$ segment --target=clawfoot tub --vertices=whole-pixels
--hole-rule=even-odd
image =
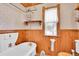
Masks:
[[[0,56],[32,56],[36,55],[36,43],[32,42],[26,42],[22,43],[11,48],[6,51],[5,51],[1,53],[0,52]]]

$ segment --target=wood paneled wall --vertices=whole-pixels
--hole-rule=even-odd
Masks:
[[[75,48],[74,41],[75,39],[79,39],[79,31],[77,30],[59,30],[59,33],[57,37],[45,37],[44,34],[43,30],[13,30],[13,32],[19,32],[19,37],[16,43],[17,44],[27,41],[32,41],[37,43],[37,53],[40,53],[41,50],[45,50],[47,54],[52,54],[53,56],[53,53],[55,54],[54,55],[61,51],[71,52],[72,51],[70,50]],[[54,38],[56,40],[55,45],[55,50],[53,51],[55,52],[52,52],[50,51],[50,39]],[[1,30],[0,32],[2,32]],[[4,31],[3,30],[3,32],[4,32]],[[6,32],[6,31],[5,30],[5,32]]]
[[[21,38],[16,42],[24,42],[25,40],[26,39],[26,41],[33,41],[37,43],[37,51],[39,54],[41,50],[45,50],[48,54],[50,51],[50,39],[52,38],[56,39],[55,48],[55,52],[63,51],[67,51],[67,52],[71,51],[72,48],[74,48],[74,40],[79,38],[78,34],[79,36],[79,31],[73,30],[60,30],[60,32],[58,36],[59,37],[46,37],[44,36],[44,32],[42,31],[20,31],[20,35],[21,34],[19,38]],[[26,34],[26,35],[25,36],[25,34]],[[26,38],[25,38],[25,37],[26,37]]]

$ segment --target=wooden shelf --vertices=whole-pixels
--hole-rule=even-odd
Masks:
[[[40,22],[38,23],[41,24],[42,20],[33,20],[29,21],[24,21],[24,24],[28,25],[28,23],[36,22]]]
[[[24,24],[27,26],[29,26],[29,30],[40,30],[38,29],[42,30],[42,20],[32,20],[28,21],[24,21]]]
[[[24,21],[27,22],[42,22],[42,20],[32,20],[30,21]]]

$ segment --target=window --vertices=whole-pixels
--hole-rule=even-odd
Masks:
[[[55,7],[52,7],[54,8],[45,8],[44,13],[44,23],[45,35],[48,36],[57,36],[57,29],[58,17],[58,13],[57,9],[59,8]]]

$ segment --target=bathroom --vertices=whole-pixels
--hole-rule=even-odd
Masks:
[[[76,11],[77,8],[79,12],[79,5],[79,4],[73,3],[58,3],[60,4],[54,3],[0,3],[0,20],[1,18],[0,23],[0,38],[1,38],[6,37],[3,35],[3,37],[2,36],[2,34],[8,34],[10,33],[12,35],[14,33],[19,33],[13,36],[17,36],[18,37],[14,40],[15,46],[19,45],[25,42],[32,42],[36,44],[36,52],[35,56],[39,56],[43,54],[45,55],[52,56],[60,56],[60,55],[64,56],[63,54],[67,55],[68,56],[75,54],[79,55],[79,51],[78,54],[76,50],[76,45],[75,41],[79,40],[79,18],[78,21],[75,17],[75,14],[77,13],[78,15],[78,12],[74,12]],[[45,11],[49,9],[49,10],[53,8],[56,12],[54,13],[57,14],[56,18],[57,19],[53,21],[55,26],[55,30],[52,29],[53,32],[55,33],[51,34],[52,33],[45,34],[47,33],[46,30],[52,31],[51,30],[51,28],[50,27],[52,26],[54,26],[48,23],[50,26],[49,28],[50,29],[46,29],[45,26],[48,24],[45,22],[49,21],[46,19],[47,21],[45,21],[45,15],[46,17],[45,12]],[[49,19],[53,19],[51,18],[55,15],[51,16],[50,17]],[[1,41],[0,43],[4,43],[4,41]],[[54,41],[52,45],[51,42],[53,41]],[[8,42],[7,39],[6,41]],[[0,55],[2,54],[1,52]],[[11,48],[13,48],[12,46]],[[7,50],[9,50],[8,48]],[[5,52],[4,50],[3,52]]]

